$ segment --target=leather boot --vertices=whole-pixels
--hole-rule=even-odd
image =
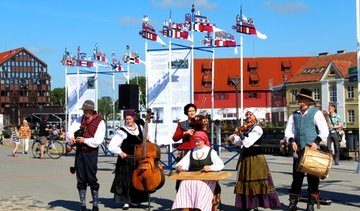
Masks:
[[[290,201],[289,205],[287,209],[287,211],[297,211],[298,207],[297,209],[298,197],[299,197],[298,194],[292,194],[290,193],[289,197],[289,201]]]
[[[308,196],[308,201],[306,211],[314,211],[314,204],[317,203],[317,209],[320,209],[320,202],[319,197],[320,199],[319,193],[313,193]]]
[[[79,195],[81,206],[81,210],[86,210],[86,190],[79,190]]]
[[[93,199],[92,202],[93,206],[92,211],[96,211],[100,210],[98,208],[98,190],[91,190],[92,198]]]

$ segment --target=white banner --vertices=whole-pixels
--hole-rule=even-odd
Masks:
[[[96,75],[94,74],[73,74],[71,75],[67,75],[67,80],[66,78],[67,84],[68,95],[67,98],[67,108],[68,120],[69,124],[67,125],[71,125],[72,121],[77,117],[83,114],[81,108],[84,101],[89,99],[94,101],[95,105],[97,105],[95,101],[96,97]]]
[[[183,107],[191,101],[191,91],[193,90],[191,82],[191,64],[192,66],[191,50],[171,50],[171,68],[170,72],[168,66],[169,60],[169,53],[168,49],[163,51],[151,51],[147,52],[147,62],[148,79],[147,77],[148,88],[147,103],[154,113],[154,117],[152,126],[156,126],[156,140],[158,145],[166,144],[165,145],[173,143],[172,137],[177,125],[177,122],[188,118],[183,113]],[[151,138],[155,136],[150,133]]]

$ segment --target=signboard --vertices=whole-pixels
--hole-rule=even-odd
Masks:
[[[168,144],[172,143],[172,136],[175,131],[178,121],[182,121],[187,118],[183,113],[183,107],[191,101],[191,90],[193,90],[191,82],[191,64],[192,66],[191,50],[171,50],[171,63],[169,66],[169,53],[168,49],[163,51],[151,51],[147,52],[147,81],[148,85],[147,96],[147,105],[151,108],[155,115],[151,125],[156,125],[156,136],[157,144]]]

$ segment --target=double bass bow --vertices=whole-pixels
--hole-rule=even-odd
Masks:
[[[165,176],[163,171],[163,167],[159,161],[161,156],[160,152],[160,148],[155,144],[147,141],[148,131],[148,123],[152,117],[152,113],[150,108],[149,108],[146,115],[144,129],[143,139],[143,143],[136,146],[135,151],[135,155],[137,166],[133,173],[132,180],[133,187],[140,191],[148,192],[150,193],[154,192],[159,189],[164,185],[165,181]]]

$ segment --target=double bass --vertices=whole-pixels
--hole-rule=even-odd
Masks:
[[[152,118],[152,114],[151,109],[147,109],[147,112],[145,120],[143,140],[142,144],[136,146],[135,151],[135,155],[137,166],[133,173],[132,180],[133,187],[140,191],[142,191],[150,193],[154,192],[159,189],[164,185],[165,181],[165,176],[163,171],[163,167],[159,161],[161,156],[160,152],[160,148],[155,144],[147,141],[148,131],[148,124],[151,118]]]

